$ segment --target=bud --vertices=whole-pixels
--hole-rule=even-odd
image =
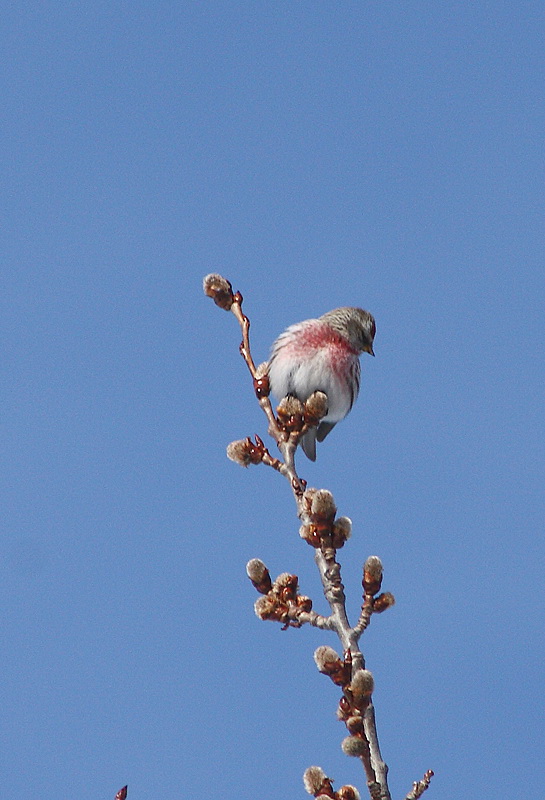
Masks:
[[[267,595],[258,598],[254,605],[255,614],[262,620],[275,619],[277,616],[277,604],[276,600]]]
[[[318,517],[325,518],[333,518],[337,510],[332,493],[329,490],[316,490],[311,503],[311,514]]]
[[[324,783],[328,779],[322,768],[317,766],[312,766],[306,769],[303,778],[304,786],[308,794],[315,795],[323,787]]]
[[[316,548],[320,547],[320,538],[316,530],[316,526],[312,525],[304,524],[299,528],[299,533],[300,537],[304,539],[310,545]]]
[[[247,574],[256,589],[263,594],[267,594],[272,589],[272,583],[269,572],[265,564],[260,559],[254,558],[247,563],[246,568]]]
[[[298,577],[287,572],[286,572],[279,575],[274,582],[274,588],[278,590],[285,588],[296,590],[298,582]]]
[[[336,549],[340,549],[351,536],[352,522],[347,516],[341,516],[336,519],[333,526],[333,531],[332,546]]]
[[[344,785],[338,790],[337,795],[338,800],[361,800],[359,792],[354,786],[348,785]]]
[[[267,362],[262,362],[257,366],[256,370],[255,379],[261,379],[268,375],[269,363]]]
[[[321,391],[314,391],[305,402],[305,410],[306,414],[318,420],[319,420],[326,416],[328,411],[328,399],[326,394]]]
[[[320,672],[326,674],[330,674],[331,668],[338,669],[341,665],[341,659],[334,649],[328,646],[319,646],[314,653],[314,659],[317,667]]]
[[[360,736],[348,736],[343,741],[341,745],[343,751],[347,756],[356,757],[362,756],[367,751],[367,744]]]
[[[380,595],[374,599],[373,606],[373,613],[381,613],[383,612],[395,604],[395,599],[392,593],[387,592]]]
[[[288,395],[282,399],[277,409],[277,411],[280,415],[285,416],[302,415],[304,411],[303,403],[297,398],[291,395]]]
[[[346,725],[348,730],[350,734],[361,734],[363,731],[363,717],[354,715],[345,720]]]
[[[234,300],[231,283],[219,274],[212,273],[207,275],[203,280],[203,289],[205,294],[213,299],[216,305],[225,310],[230,310]]]
[[[247,467],[251,464],[257,464],[261,463],[263,455],[262,450],[254,445],[249,437],[243,440],[237,440],[230,443],[227,447],[226,452],[229,459],[242,466]]]
[[[303,612],[309,613],[312,609],[312,602],[311,598],[303,595],[298,595],[296,599],[296,604],[299,609]]]
[[[355,701],[359,703],[362,699],[371,695],[374,689],[374,681],[372,673],[368,670],[364,669],[358,669],[353,677],[350,688]]]
[[[294,431],[298,432],[302,429],[303,423],[303,419],[304,407],[301,401],[295,397],[288,395],[282,399],[277,408],[278,417],[283,427],[289,432]]]
[[[383,571],[382,562],[378,556],[370,556],[366,561],[364,565],[364,575],[362,583],[366,594],[375,595],[380,589],[382,581]]]
[[[262,362],[256,369],[254,380],[254,388],[257,398],[260,399],[264,397],[268,397],[270,393],[270,383],[268,373],[268,362]]]

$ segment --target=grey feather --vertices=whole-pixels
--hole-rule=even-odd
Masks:
[[[301,438],[300,443],[303,450],[306,456],[312,461],[316,461],[316,440],[317,428],[310,428]]]
[[[336,423],[321,422],[317,429],[316,436],[318,442],[322,442],[325,438],[335,426]]]

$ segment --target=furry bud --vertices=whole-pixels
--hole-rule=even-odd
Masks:
[[[302,415],[304,412],[304,407],[301,401],[295,397],[290,395],[285,397],[284,397],[277,408],[278,415],[289,417],[295,415]]]
[[[237,440],[230,443],[227,447],[226,452],[229,459],[242,466],[247,467],[251,464],[258,464],[262,462],[263,452],[251,442],[249,437],[243,440]]]
[[[318,420],[319,420],[326,416],[328,411],[328,399],[326,394],[321,391],[314,391],[305,402],[305,410],[306,414]]]
[[[341,516],[336,519],[333,526],[332,546],[336,549],[340,549],[351,536],[352,522],[347,516]]]
[[[356,757],[362,756],[366,751],[366,743],[360,736],[348,736],[343,741],[341,745],[343,751],[347,756]]]
[[[254,605],[254,609],[256,616],[263,620],[274,619],[277,617],[277,602],[267,594],[258,598]]]
[[[331,667],[338,668],[341,664],[341,659],[334,649],[328,646],[319,646],[314,653],[314,659],[317,667],[320,672],[326,674],[330,674],[331,670]]]
[[[366,594],[375,595],[380,589],[382,581],[383,571],[382,562],[378,556],[370,556],[366,561],[364,565],[364,575],[362,583]]]
[[[381,613],[383,612],[395,604],[395,599],[392,593],[388,592],[382,594],[375,598],[373,605],[373,613]]]
[[[231,283],[219,274],[212,273],[207,275],[203,280],[203,289],[205,294],[213,299],[216,305],[225,310],[230,310],[234,300]]]
[[[359,734],[363,733],[363,717],[354,715],[345,720],[345,723],[350,734]]]
[[[327,490],[317,490],[312,498],[311,507],[311,515],[322,518],[333,518],[337,510],[332,493]]]
[[[323,786],[325,781],[328,780],[326,775],[322,768],[317,766],[312,766],[306,769],[303,778],[304,786],[308,794],[315,795]]]
[[[350,685],[350,689],[354,698],[357,703],[361,702],[362,699],[371,695],[374,689],[374,681],[372,673],[368,670],[364,669],[358,669],[354,675]]]
[[[337,795],[338,800],[360,800],[360,794],[358,790],[354,786],[348,785],[344,785],[338,790]]]
[[[254,558],[249,561],[246,566],[247,574],[256,589],[263,594],[267,594],[272,589],[272,583],[269,572],[265,564],[260,559]]]

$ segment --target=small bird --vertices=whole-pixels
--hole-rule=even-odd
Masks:
[[[268,370],[271,391],[279,400],[288,395],[294,396],[304,403],[316,390],[326,394],[328,399],[327,415],[322,419],[318,427],[309,429],[302,437],[301,445],[309,460],[316,461],[316,440],[322,442],[336,424],[348,414],[359,392],[360,376],[359,355],[364,351],[374,356],[373,343],[376,330],[375,320],[369,312],[357,307],[341,307],[328,312],[317,319],[309,319],[290,326],[277,338],[272,347]]]

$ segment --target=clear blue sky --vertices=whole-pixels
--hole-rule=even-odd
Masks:
[[[220,2],[52,2],[34,0],[5,6],[2,25],[2,196],[0,489],[1,493],[1,712],[0,796],[14,798],[109,800],[127,782],[130,800],[158,798],[304,798],[301,772],[318,763],[340,784],[356,783],[365,797],[362,767],[339,751],[344,730],[334,717],[339,692],[314,668],[313,649],[336,640],[315,630],[286,631],[256,619],[244,563],[260,556],[274,573],[294,571],[318,611],[326,612],[310,548],[300,540],[289,487],[270,469],[241,470],[224,457],[229,440],[267,431],[240,358],[236,321],[201,295],[202,275],[222,271],[245,296],[257,361],[266,358],[271,341],[288,324],[345,304],[367,307],[377,317],[376,359],[363,357],[361,400],[301,471],[311,485],[330,488],[355,527],[341,558],[352,618],[359,610],[361,566],[368,554],[380,554],[397,606],[374,621],[362,644],[376,683],[378,729],[394,798],[401,798],[428,767],[437,771],[429,798],[535,798],[543,793],[543,469],[545,10],[539,2]]]

